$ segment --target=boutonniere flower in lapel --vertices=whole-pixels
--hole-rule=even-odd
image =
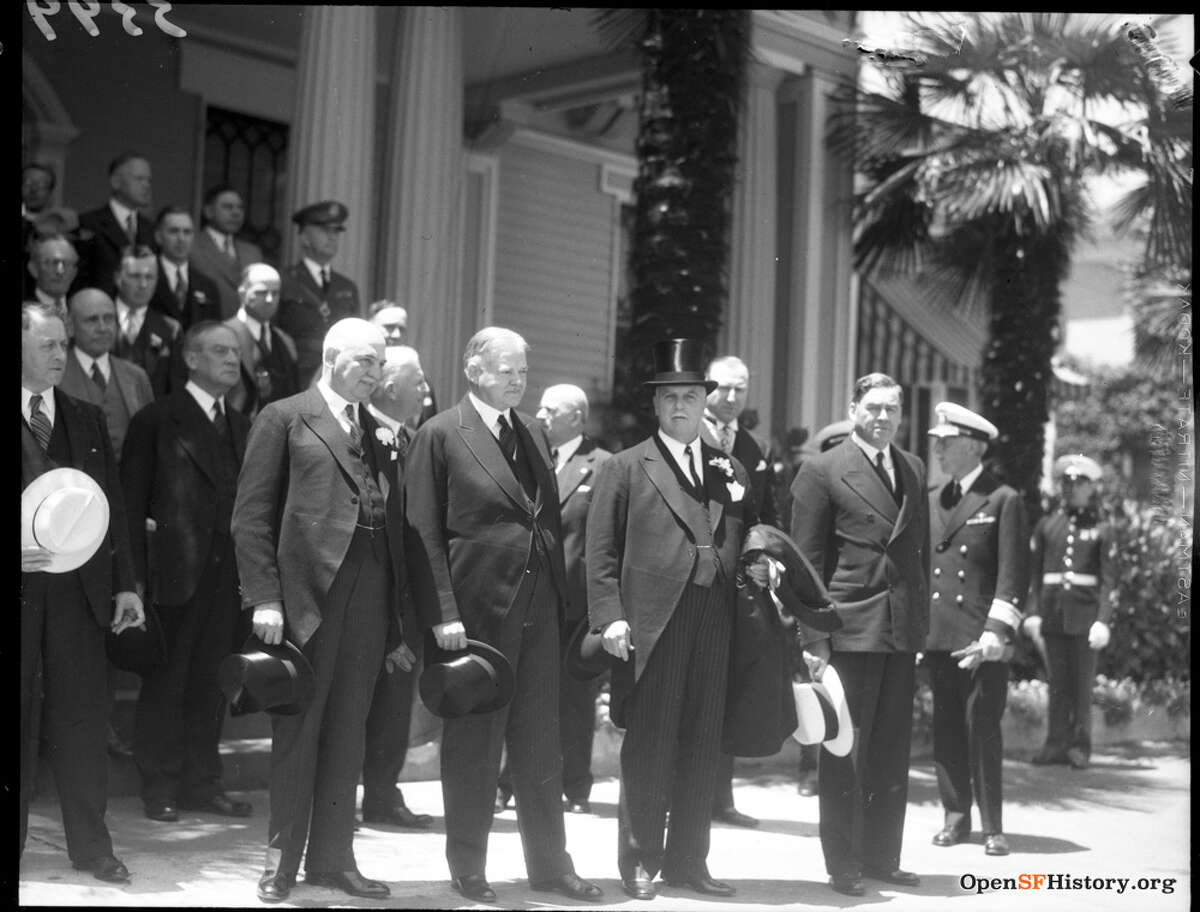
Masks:
[[[390,452],[390,457],[393,462],[398,458],[398,452],[396,436],[390,428],[384,427],[377,427],[375,433],[376,438],[380,444],[388,448]]]
[[[718,456],[710,459],[708,464],[722,474],[733,503],[740,502],[744,496],[745,488],[736,479],[730,460],[724,456]]]
[[[193,293],[196,302],[202,304],[207,302],[207,298],[204,292],[196,289]]]
[[[590,467],[584,466],[580,468],[580,474],[581,478],[587,476],[591,471]]]
[[[161,349],[164,343],[162,338],[155,333],[151,333],[149,337],[149,346],[155,349]]]

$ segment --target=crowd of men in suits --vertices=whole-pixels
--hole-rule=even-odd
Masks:
[[[533,417],[520,411],[530,372],[526,340],[508,327],[481,328],[463,350],[467,395],[439,412],[407,333],[406,309],[381,300],[365,316],[356,286],[331,268],[348,212],[338,201],[315,202],[294,213],[303,259],[280,271],[237,236],[245,211],[238,191],[221,185],[205,193],[200,231],[185,208],[168,205],[149,223],[150,162],[132,153],[112,161],[108,203],[77,218],[26,210],[29,285],[22,311],[22,848],[40,736],[48,743],[72,864],[110,882],[129,880],[104,824],[107,651],[129,631],[155,629],[167,648],[142,674],[133,742],[146,818],[170,824],[182,809],[245,818],[254,808],[224,792],[218,745],[228,703],[217,669],[231,653],[282,650],[308,672],[303,696],[273,715],[267,847],[257,890],[261,902],[287,900],[303,865],[307,883],[379,900],[390,888],[359,873],[353,850],[357,783],[363,782],[362,820],[423,830],[433,818],[409,810],[397,783],[407,750],[414,688],[422,665],[421,698],[442,718],[441,775],[450,884],[468,900],[496,901],[485,871],[493,814],[514,797],[530,886],[578,900],[602,901],[602,889],[575,873],[563,813],[589,813],[594,716],[601,671],[608,673],[611,718],[623,731],[615,863],[627,896],[654,899],[657,878],[715,898],[736,893],[708,871],[711,822],[756,826],[733,805],[733,758],[764,742],[772,753],[798,724],[790,686],[793,672],[839,697],[853,736],[816,740],[821,845],[833,890],[860,897],[864,878],[915,888],[921,879],[901,866],[916,665],[922,655],[934,689],[934,750],[945,823],[934,844],[967,840],[977,806],[987,855],[1004,855],[1000,728],[1014,638],[1024,629],[1046,654],[1051,683],[1050,737],[1035,762],[1087,766],[1090,743],[1086,697],[1097,651],[1107,643],[1115,569],[1110,533],[1094,508],[1100,466],[1080,455],[1056,462],[1065,504],[1030,533],[1020,497],[982,465],[997,426],[954,402],[937,405],[931,448],[948,482],[931,490],[923,460],[894,444],[904,408],[901,386],[883,373],[862,376],[850,392],[846,420],[815,435],[819,451],[794,461],[784,510],[775,503],[776,470],[769,448],[741,424],[752,373],[739,357],[708,359],[698,340],[665,340],[654,348],[654,375],[644,379],[658,428],[640,444],[612,454],[587,435],[588,396],[571,383],[547,387]],[[770,623],[794,628],[798,667],[781,648],[767,679],[748,684],[738,668],[737,644],[764,604]],[[87,550],[53,545],[68,499],[106,513]],[[747,701],[780,697],[786,709],[745,720]],[[593,671],[564,674],[587,655]],[[786,549],[751,546],[765,535]]]

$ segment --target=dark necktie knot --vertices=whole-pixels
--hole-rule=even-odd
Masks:
[[[330,283],[329,267],[322,267],[320,271],[321,277],[321,286],[323,291],[328,291]]]
[[[696,470],[691,445],[685,445],[684,450],[684,455],[687,462],[688,470],[688,475],[695,490],[696,495],[702,499],[704,488],[702,481]]]
[[[356,414],[355,405],[352,403],[346,406],[344,412],[348,420],[350,428],[349,432],[352,443],[355,448],[360,448],[363,433]]]
[[[49,418],[42,409],[43,397],[39,394],[33,394],[30,399],[30,425],[41,448],[47,451],[52,432],[52,428]]]
[[[952,479],[944,488],[942,494],[942,500],[943,506],[947,509],[953,509],[960,502],[962,495],[962,491],[961,486],[956,479]]]
[[[501,448],[507,458],[511,460],[515,459],[516,453],[516,435],[505,414],[502,413],[498,416],[497,421],[499,430],[497,438]]]
[[[896,491],[894,483],[889,475],[885,464],[883,451],[881,450],[876,453],[875,459],[873,464],[880,479],[890,494],[896,497]]]
[[[102,392],[106,391],[107,385],[107,381],[98,364],[94,362],[91,371],[91,378],[96,385]]]

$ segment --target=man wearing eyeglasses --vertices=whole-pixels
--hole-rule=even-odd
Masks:
[[[35,245],[28,263],[28,271],[34,279],[33,296],[39,303],[64,310],[71,287],[77,276],[79,259],[73,244],[61,234],[40,239]]]

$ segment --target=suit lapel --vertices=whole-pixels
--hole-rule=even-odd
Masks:
[[[522,416],[513,411],[512,413],[517,419],[514,423],[514,428],[528,458],[529,465],[533,472],[536,485],[535,502],[535,513],[540,513],[545,500],[543,492],[549,490],[552,485],[557,492],[557,481],[548,465],[548,453],[542,451]]]
[[[356,473],[350,450],[349,438],[318,389],[312,386],[305,394],[306,398],[300,416],[305,423],[325,444],[351,483],[357,488]]]
[[[706,519],[704,510],[694,498],[683,490],[672,468],[666,463],[653,438],[642,444],[641,464],[648,478],[679,521],[690,531],[692,540],[699,545],[711,543],[711,529]]]
[[[389,470],[393,464],[391,448],[384,445],[376,432],[381,426],[367,408],[359,408],[366,445],[370,447],[373,454],[376,468],[376,481],[380,489],[381,494],[386,502],[393,481],[389,476]]]
[[[987,478],[986,474],[981,474],[976,480],[971,489],[962,496],[959,502],[947,517],[941,538],[949,540],[965,522],[987,504],[992,488],[984,482]]]
[[[843,462],[842,481],[879,514],[898,527],[897,518],[899,514],[899,508],[894,499],[867,461],[866,456],[854,441],[849,437],[841,444]]]
[[[211,480],[216,481],[218,474],[215,462],[216,454],[213,440],[210,436],[211,429],[211,419],[203,411],[192,395],[184,390],[169,397],[169,408],[176,435],[181,445],[193,461]]]
[[[898,516],[891,537],[893,541],[904,531],[913,518],[918,513],[917,506],[919,497],[924,495],[924,490],[910,465],[907,457],[901,454],[897,447],[892,446],[893,464],[903,487],[904,495]]]
[[[110,206],[104,205],[101,216],[104,230],[108,237],[116,246],[118,250],[122,250],[131,243],[124,227],[119,224]],[[137,219],[139,226],[141,219],[140,214]]]
[[[480,416],[468,398],[464,397],[458,405],[460,437],[482,467],[514,503],[528,510],[528,500],[519,482],[496,442],[489,428],[485,426]]]
[[[564,503],[593,472],[595,442],[585,436],[579,447],[556,475],[560,504]]]
[[[704,469],[705,494],[707,499],[709,528],[714,535],[721,521],[725,507],[725,499],[730,496],[727,486],[728,482],[723,472],[710,463],[715,458],[726,457],[721,449],[708,446],[701,442],[701,452]]]

